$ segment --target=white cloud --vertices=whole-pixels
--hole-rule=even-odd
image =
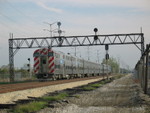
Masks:
[[[59,3],[57,4],[62,3],[68,4],[81,5],[83,6],[88,5],[90,6],[95,5],[105,5],[118,6],[123,7],[121,6],[133,7],[146,9],[150,9],[149,5],[150,3],[150,1],[148,0],[38,0],[43,3],[44,3],[48,2],[46,3]],[[37,2],[37,0],[21,0],[25,2],[28,1]]]
[[[64,12],[60,9],[46,6],[44,3],[45,2],[36,2],[37,4],[38,5],[43,8],[49,11],[57,13],[61,13]]]
[[[68,5],[72,5],[86,7],[86,6],[90,7],[94,7],[95,5],[100,6],[107,6],[114,7],[112,6],[117,7],[115,6],[120,7],[135,8],[134,12],[135,11],[150,11],[150,1],[148,0],[37,0],[39,1],[35,0],[11,0],[13,3],[13,1],[20,2],[33,2],[46,9],[50,11],[56,12],[57,13],[61,13],[62,11],[61,9],[57,8],[49,7],[44,4],[47,3],[53,3],[62,5],[63,4]]]

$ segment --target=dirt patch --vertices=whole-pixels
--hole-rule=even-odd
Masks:
[[[56,102],[60,104],[58,105],[54,104],[53,108],[47,108],[40,111],[37,113],[143,113],[147,111],[144,109],[148,109],[149,105],[149,100],[150,100],[148,96],[144,95],[141,89],[138,84],[137,84],[132,81],[132,77],[129,75],[127,76],[120,78],[122,79],[115,80],[111,83],[92,91],[88,91],[80,92],[79,94],[75,94],[74,97],[71,97],[67,99],[68,104],[67,102],[66,104],[60,102]]]

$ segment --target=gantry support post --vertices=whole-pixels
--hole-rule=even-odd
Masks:
[[[146,61],[145,74],[144,78],[145,82],[144,87],[144,93],[147,94],[148,84],[148,74],[149,70],[148,72],[149,66],[149,51],[150,45],[147,44],[146,47],[147,52],[146,53]]]
[[[143,54],[145,50],[144,43],[144,35],[145,34],[141,33],[141,56]]]
[[[13,47],[13,39],[9,39],[9,70],[10,76],[9,74],[10,80],[10,82],[14,82],[14,60]]]

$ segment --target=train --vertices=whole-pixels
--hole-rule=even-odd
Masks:
[[[45,48],[41,48],[43,49],[38,49],[34,51],[33,55],[34,59],[34,72],[37,79],[51,79],[55,80],[60,79],[67,79],[81,77],[98,76],[111,73],[111,68],[110,66],[105,64],[101,64],[80,58],[70,55],[68,54],[66,55],[62,52],[52,50],[54,49]]]

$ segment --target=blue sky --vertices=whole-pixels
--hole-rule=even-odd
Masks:
[[[15,38],[39,36],[49,36],[49,32],[42,30],[45,29],[49,29],[48,25],[42,22],[47,22],[52,23],[59,20],[62,24],[61,28],[65,31],[65,36],[72,35],[88,35],[93,34],[93,28],[97,27],[99,30],[98,34],[127,33],[139,33],[142,26],[145,39],[145,43],[150,43],[150,31],[149,33],[150,27],[150,1],[148,0],[88,0],[0,0],[0,29],[1,27],[0,34],[0,59],[6,59],[0,61],[0,66],[7,65],[9,60],[8,55],[8,45],[9,33],[13,33]],[[119,60],[122,66],[124,65],[128,65],[133,68],[140,57],[140,51],[134,46],[111,46],[109,52],[111,57],[112,56]],[[32,54],[34,50],[20,50],[15,56],[15,66],[20,67],[27,62],[28,57],[32,58]],[[96,61],[96,51],[99,50],[100,52],[100,60],[104,57],[105,52],[103,47],[90,47],[90,53],[91,60]],[[78,53],[87,60],[87,47],[77,47]],[[56,48],[56,50],[62,51],[66,53],[74,51],[74,48],[66,48],[65,50],[61,48]],[[58,26],[53,25],[53,30]],[[20,56],[23,55],[23,57]]]

